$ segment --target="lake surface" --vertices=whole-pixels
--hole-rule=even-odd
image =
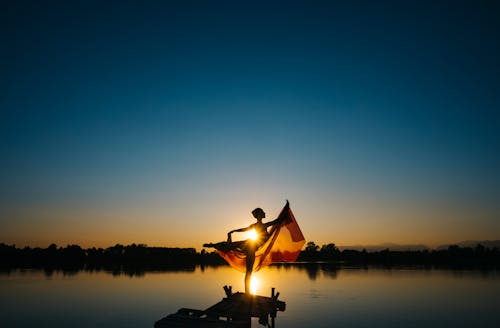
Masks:
[[[270,296],[272,286],[281,293],[279,299],[287,303],[286,312],[278,312],[276,327],[500,327],[500,271],[352,268],[344,267],[339,269],[331,265],[309,264],[305,265],[269,266],[256,273],[256,291],[259,295]],[[189,270],[148,272],[133,275],[102,271],[84,271],[72,272],[33,270],[13,270],[9,272],[0,272],[0,327],[153,327],[155,321],[183,307],[204,309],[224,298],[223,285],[232,285],[234,290],[243,290],[243,274],[224,266],[215,268],[193,268]],[[252,327],[260,327],[256,319],[252,321]]]

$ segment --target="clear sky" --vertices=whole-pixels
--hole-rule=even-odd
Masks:
[[[47,247],[52,241],[60,245],[106,246],[136,242],[151,245],[201,247],[202,243],[226,239],[226,231],[253,223],[250,210],[262,206],[272,220],[288,199],[307,240],[340,245],[373,244],[385,242],[438,244],[471,239],[500,239],[500,7],[496,1],[285,1],[281,2],[199,1],[11,1],[2,3],[0,13],[0,242]]]

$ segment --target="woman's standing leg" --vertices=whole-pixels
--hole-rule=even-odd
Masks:
[[[246,264],[245,285],[245,293],[248,294],[250,293],[250,285],[251,277],[255,260],[255,250],[253,247],[249,247],[247,253],[246,260]]]

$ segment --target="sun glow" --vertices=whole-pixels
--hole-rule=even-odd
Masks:
[[[253,229],[248,232],[248,238],[255,241],[256,240],[258,239],[258,234],[255,229]]]
[[[257,294],[257,290],[260,284],[258,279],[254,274],[251,278],[250,283],[250,293],[254,295]]]

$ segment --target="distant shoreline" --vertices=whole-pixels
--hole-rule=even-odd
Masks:
[[[203,249],[199,252],[192,248],[149,247],[143,244],[134,244],[125,246],[119,244],[105,249],[92,247],[85,249],[77,245],[69,245],[65,247],[59,247],[53,244],[46,248],[17,248],[13,245],[0,244],[0,268],[62,268],[67,267],[96,269],[102,268],[111,270],[126,267],[139,270],[169,269],[179,267],[192,267],[197,265],[210,266],[227,265],[216,251],[207,252]],[[402,265],[422,265],[442,267],[456,266],[482,268],[500,268],[500,250],[496,247],[490,248],[478,243],[473,247],[462,247],[458,245],[452,245],[442,249],[404,250],[392,250],[388,248],[375,251],[348,249],[341,250],[332,243],[320,246],[312,242],[308,242],[305,249],[301,251],[297,261],[302,262],[323,262],[336,264],[373,265],[395,266]]]

